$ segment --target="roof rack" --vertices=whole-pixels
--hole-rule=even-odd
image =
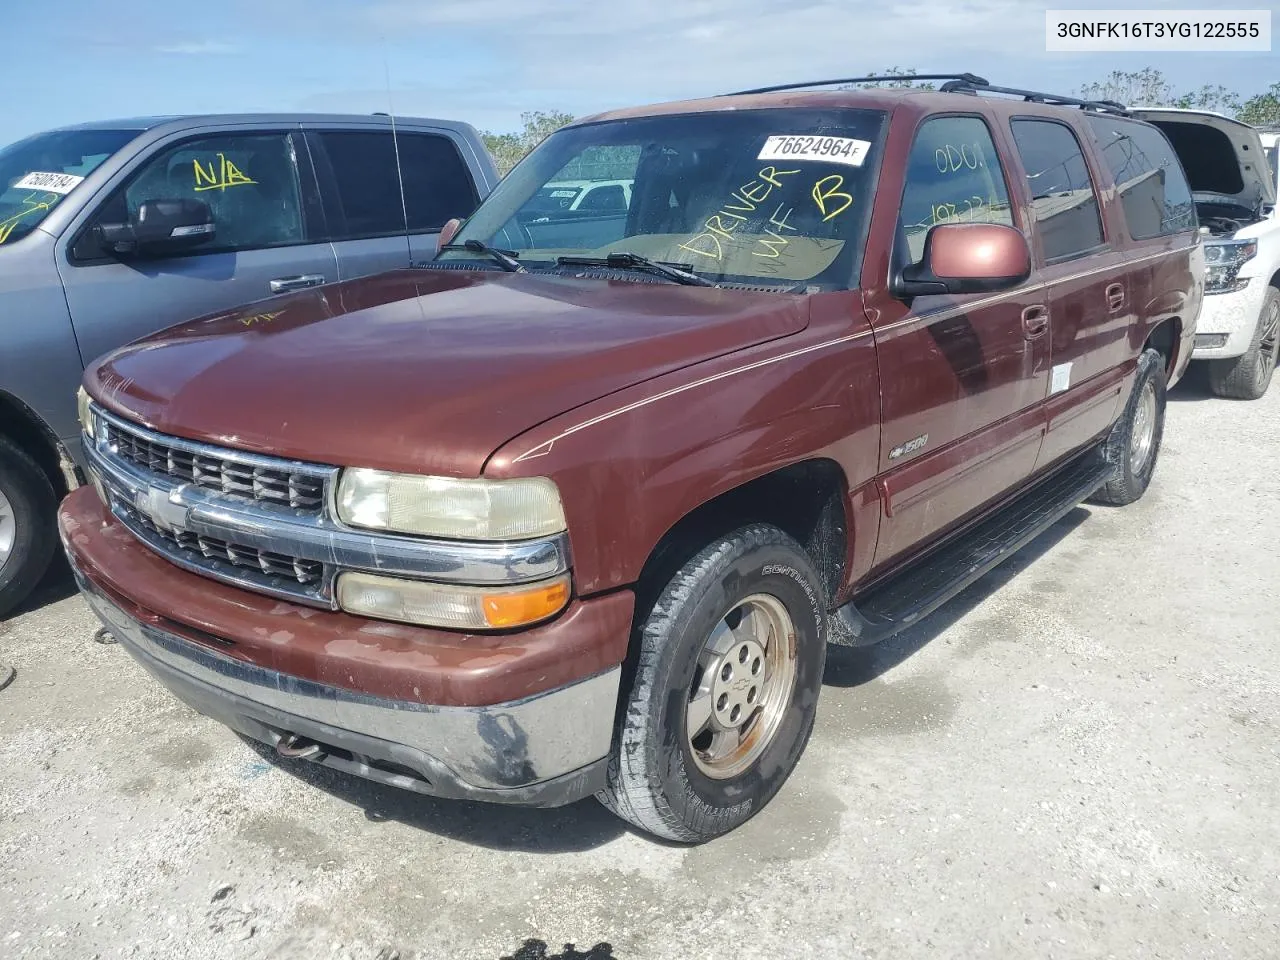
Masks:
[[[989,83],[983,78],[971,73],[958,74],[916,74],[910,75],[868,76],[776,85],[741,91],[723,95],[729,96],[757,94],[820,86],[829,86],[856,83],[899,81],[924,81],[941,80],[958,82],[977,87],[986,87]]]
[[[1125,114],[1129,112],[1125,105],[1112,100],[1087,100],[1042,92],[991,85],[980,78],[958,77],[942,85],[939,92],[948,92],[972,94],[987,93],[1021,97],[1025,101],[1051,105],[1074,106],[1087,110],[1110,113]]]

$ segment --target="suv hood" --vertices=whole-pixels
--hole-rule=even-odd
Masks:
[[[1132,110],[1134,116],[1158,126],[1169,139],[1187,174],[1193,193],[1211,193],[1230,198],[1253,211],[1276,203],[1276,188],[1258,131],[1251,126],[1215,113],[1173,109]]]
[[[627,281],[582,280],[564,276],[460,271],[406,270],[278,297],[170,328],[108,354],[91,365],[84,378],[89,393],[109,409],[161,432],[224,446],[321,463],[476,477],[493,451],[513,437],[558,414],[647,379],[708,359],[801,331],[808,324],[808,299],[802,295]]]

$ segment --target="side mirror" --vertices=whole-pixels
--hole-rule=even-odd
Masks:
[[[451,241],[461,227],[462,221],[456,217],[446,222],[441,229],[437,239],[437,253]]]
[[[937,224],[927,232],[922,260],[899,271],[892,284],[892,292],[901,298],[926,295],[994,292],[1012,288],[1026,281],[1031,273],[1031,257],[1026,237],[1019,229],[999,224]]]
[[[137,213],[126,223],[103,223],[98,225],[97,231],[100,242],[107,251],[118,256],[170,254],[180,252],[207,242],[214,237],[216,230],[212,214],[207,204],[199,200],[185,199],[152,199],[140,204]]]

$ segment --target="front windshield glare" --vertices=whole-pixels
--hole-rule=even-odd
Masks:
[[[15,143],[0,151],[0,244],[13,241],[30,233],[58,203],[102,162],[138,135],[138,130],[73,130],[43,133]]]
[[[711,112],[608,121],[559,130],[516,166],[465,225],[453,243],[472,240],[513,252],[527,269],[553,268],[560,257],[601,257],[625,253],[680,266],[715,282],[846,287],[851,284],[871,205],[871,185],[879,156],[884,114],[875,110],[788,109]],[[476,258],[477,252],[451,248],[441,258]]]

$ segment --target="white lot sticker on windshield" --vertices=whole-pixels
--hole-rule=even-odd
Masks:
[[[757,158],[763,160],[803,160],[833,162],[853,166],[861,166],[871,145],[869,141],[840,137],[780,135],[771,135],[766,140]]]
[[[67,194],[85,178],[71,174],[48,172],[30,172],[12,186],[12,189],[26,189],[39,190],[61,194]]]

